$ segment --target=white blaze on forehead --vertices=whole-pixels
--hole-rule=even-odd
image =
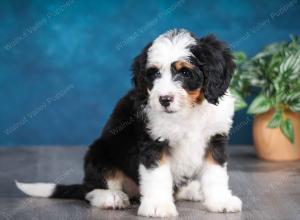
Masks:
[[[155,40],[151,46],[148,51],[148,57],[147,66],[151,66],[154,65],[163,68],[168,68],[170,64],[176,61],[181,59],[185,59],[192,55],[188,47],[196,44],[196,40],[192,37],[190,33],[184,30],[181,30],[176,33],[175,29],[161,35]]]

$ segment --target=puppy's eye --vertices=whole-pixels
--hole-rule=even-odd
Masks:
[[[186,68],[182,68],[184,69],[179,70],[179,72],[183,77],[188,78],[192,78],[193,77],[193,73],[188,69]]]
[[[148,69],[146,73],[148,79],[149,78],[151,80],[153,80],[160,77],[161,75],[161,74],[157,68],[151,68],[149,69]]]

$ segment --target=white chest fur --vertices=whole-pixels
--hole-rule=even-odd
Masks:
[[[175,184],[179,184],[186,178],[190,178],[195,176],[201,168],[207,144],[211,136],[220,133],[228,133],[232,123],[232,119],[234,108],[234,99],[229,95],[225,95],[217,106],[210,104],[205,101],[202,104],[184,112],[169,114],[162,112],[151,111],[151,107],[147,107],[146,110],[149,120],[148,126],[151,136],[155,139],[159,138],[168,140],[171,148],[171,160],[170,162],[173,179]]]

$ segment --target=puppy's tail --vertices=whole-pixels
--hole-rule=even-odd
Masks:
[[[50,183],[20,183],[22,182],[15,181],[17,188],[21,190],[24,193],[30,196],[35,197],[41,197],[56,198],[73,199],[77,199],[84,200],[87,192],[85,186],[80,184],[69,185],[65,185]]]

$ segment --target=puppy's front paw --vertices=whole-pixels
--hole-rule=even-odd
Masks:
[[[173,201],[163,202],[159,202],[151,201],[143,199],[140,206],[138,210],[138,215],[148,217],[168,217],[177,216],[178,214],[176,208],[176,207]]]
[[[242,208],[242,202],[238,197],[230,195],[229,195],[225,197],[219,197],[221,196],[216,197],[212,197],[205,200],[204,204],[209,211],[214,212],[240,212]]]

